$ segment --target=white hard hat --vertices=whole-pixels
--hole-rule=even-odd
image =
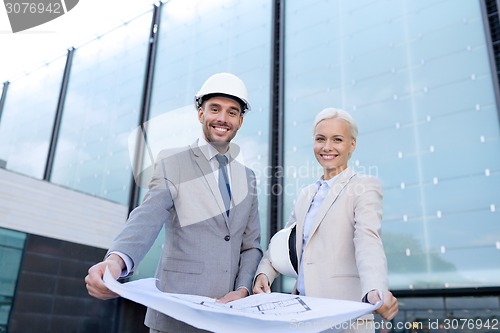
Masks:
[[[268,249],[269,258],[274,269],[284,275],[297,278],[298,273],[297,257],[295,243],[296,245],[296,227],[295,223],[290,226],[278,231],[271,239]]]
[[[199,108],[205,99],[205,97],[210,97],[210,95],[231,97],[238,100],[242,108],[242,114],[251,109],[248,100],[248,93],[245,85],[243,81],[235,75],[228,73],[217,73],[207,79],[195,96],[195,102],[196,108]]]

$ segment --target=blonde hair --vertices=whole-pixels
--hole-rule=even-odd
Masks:
[[[358,128],[356,123],[352,117],[349,113],[343,110],[330,107],[324,109],[317,114],[314,121],[313,132],[318,124],[320,122],[327,119],[332,119],[337,118],[345,120],[348,124],[350,128],[351,135],[353,139],[356,139],[358,134]]]

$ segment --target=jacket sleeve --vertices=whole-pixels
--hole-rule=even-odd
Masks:
[[[269,251],[268,249],[265,253],[258,266],[254,277],[254,281],[258,274],[264,274],[268,277],[270,285],[272,285],[273,281],[281,274],[279,272],[275,270],[269,258]],[[293,211],[290,216],[288,221],[285,227],[289,227],[290,226],[294,223],[296,222],[295,211]]]
[[[114,240],[108,252],[117,251],[126,254],[132,261],[133,265],[130,272],[131,274],[147,253],[156,239],[162,227],[170,218],[170,211],[173,206],[173,201],[169,183],[166,178],[166,159],[162,158],[161,153],[158,157],[153,176],[149,184],[149,189],[142,203],[130,213],[129,217],[123,229]]]
[[[260,244],[260,222],[258,210],[258,202],[255,184],[255,176],[253,172],[249,172],[251,179],[249,188],[253,190],[249,194],[252,198],[252,204],[244,233],[240,250],[240,261],[238,274],[235,283],[235,288],[245,287],[251,294],[254,273],[258,264],[262,257],[262,252]]]
[[[360,277],[362,293],[364,295],[374,289],[387,290],[388,286],[387,275],[387,263],[381,237],[382,205],[382,191],[380,182],[374,177],[360,176],[358,182],[355,187],[358,192],[355,196],[354,205],[354,242],[356,263]]]

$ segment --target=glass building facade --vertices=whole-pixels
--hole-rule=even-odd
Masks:
[[[257,174],[263,249],[274,231],[286,223],[300,188],[318,179],[323,174],[312,153],[312,128],[314,116],[325,107],[341,108],[352,114],[360,128],[356,150],[349,163],[359,173],[377,176],[383,183],[383,239],[388,261],[390,287],[399,297],[407,297],[404,320],[429,317],[429,308],[435,317],[448,315],[453,302],[443,298],[450,295],[466,297],[487,296],[485,316],[500,316],[500,226],[500,133],[497,61],[500,57],[495,31],[500,31],[497,2],[488,0],[402,0],[316,1],[172,0],[153,6],[151,10],[98,38],[69,51],[67,58],[56,59],[38,70],[5,84],[0,113],[0,159],[7,170],[133,208],[146,192],[139,182],[141,172],[147,169],[161,149],[193,143],[201,134],[192,98],[207,77],[216,72],[231,72],[243,78],[249,90],[251,108],[235,140],[241,147],[243,161]],[[0,241],[2,259],[15,250],[18,256],[9,256],[9,269],[0,271],[3,298],[6,303],[13,299],[25,234],[5,229]],[[137,279],[153,274],[161,243],[160,237],[138,270]],[[9,313],[2,308],[0,324],[8,327]],[[293,281],[284,278],[282,289],[289,292]],[[426,306],[419,304],[418,296],[426,297]],[[137,155],[139,143],[144,145],[141,155]]]
[[[499,121],[493,82],[496,78],[489,62],[488,45],[479,1],[397,1],[384,2],[366,1],[318,1],[313,5],[292,1],[286,3],[285,48],[285,138],[284,143],[285,169],[303,171],[290,174],[285,180],[290,188],[298,188],[317,179],[312,149],[311,128],[315,114],[327,106],[342,108],[351,113],[358,123],[360,133],[357,142],[357,149],[350,162],[355,170],[380,177],[384,190],[383,235],[389,264],[391,288],[396,289],[461,288],[499,285],[499,268],[490,263],[500,261],[498,217],[500,178],[499,172],[500,162]],[[291,211],[294,195],[285,197],[285,211]],[[318,13],[330,13],[322,18]]]
[[[112,31],[74,51],[65,102],[50,180],[55,183],[127,205],[130,189],[130,161],[128,149],[128,135],[137,124],[139,117],[148,43],[149,30],[151,25],[152,10],[120,28]]]
[[[8,163],[7,169],[40,179],[44,176],[45,169],[54,122],[65,63],[65,59],[61,58],[53,61],[30,75],[24,76],[8,86],[8,99],[6,94],[2,112],[0,112],[0,159]],[[30,92],[31,96],[37,96],[37,98],[27,98],[26,92]]]

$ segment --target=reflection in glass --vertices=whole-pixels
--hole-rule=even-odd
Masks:
[[[0,331],[7,331],[9,315],[11,310],[21,262],[26,234],[10,230],[0,228],[0,261],[2,264],[2,268],[0,271],[0,304],[2,305],[0,308]]]
[[[193,0],[175,0],[164,4],[162,10],[150,119],[160,118],[169,120],[164,126],[161,140],[176,145],[190,145],[202,134],[193,103],[194,95],[208,77],[218,72],[230,72],[240,77],[245,83],[249,91],[249,97],[252,110],[245,116],[243,126],[233,141],[241,147],[242,157],[246,165],[255,171],[258,183],[260,216],[263,234],[261,239],[266,240],[267,204],[267,179],[265,174],[268,161],[270,87],[271,21],[272,3],[265,0],[248,1],[236,0],[219,0],[215,1]],[[153,248],[151,257],[155,258],[155,251],[159,252],[163,239],[159,238]],[[155,154],[164,147],[157,147],[158,142],[151,142]],[[145,164],[151,164],[150,156],[145,156]],[[149,259],[145,258],[143,265],[147,265]]]
[[[45,167],[58,101],[66,58],[62,57],[10,83],[7,92],[4,108],[0,122],[0,159],[6,161],[6,169],[34,177],[39,179],[43,178]]]
[[[73,62],[51,178],[52,182],[123,204],[127,204],[131,177],[131,167],[128,152],[128,136],[137,124],[139,115],[152,12],[149,12],[130,22],[75,50]]]
[[[500,283],[499,266],[491,264],[500,260],[500,229],[492,227],[498,222],[498,189],[500,185],[500,156],[499,123],[479,1],[389,1],[382,2],[352,2],[340,1],[318,2],[313,6],[298,2],[289,2],[286,7],[285,50],[285,171],[285,184],[296,190],[316,179],[311,137],[312,122],[316,113],[328,106],[343,108],[352,114],[357,121],[360,131],[357,150],[349,163],[359,172],[378,176],[384,184],[384,212],[383,235],[388,258],[391,289],[444,288],[494,286]],[[285,214],[291,212],[296,192],[286,197]],[[302,174],[296,171],[304,167]]]

